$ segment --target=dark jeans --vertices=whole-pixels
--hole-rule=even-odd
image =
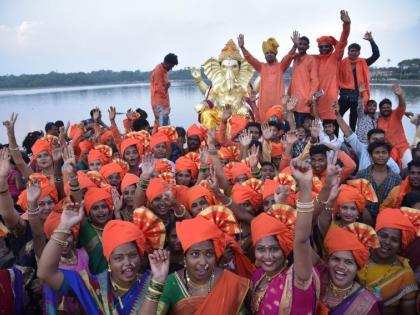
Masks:
[[[340,89],[340,96],[339,100],[340,114],[342,117],[350,108],[350,117],[349,122],[350,128],[354,131],[355,131],[357,122],[357,114],[358,98],[359,94],[357,90],[354,90]]]
[[[296,124],[296,128],[298,128],[302,126],[305,119],[305,118],[310,117],[312,117],[311,114],[307,113],[304,113],[294,112],[294,117]]]

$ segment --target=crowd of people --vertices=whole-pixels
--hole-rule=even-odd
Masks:
[[[249,98],[249,114],[234,114],[225,103],[219,127],[210,130],[197,123],[186,128],[171,126],[168,71],[178,64],[177,56],[171,53],[151,72],[151,92],[152,118],[141,108],[127,110],[122,127],[116,124],[117,109],[109,106],[107,120],[99,108],[92,108],[89,119],[66,125],[61,121],[47,123],[44,132],[30,132],[19,146],[14,130],[22,123],[14,112],[3,124],[9,140],[0,150],[0,314],[371,314],[419,314],[420,250],[420,127],[410,147],[401,121],[406,114],[419,127],[419,115],[407,112],[403,88],[393,85],[397,108],[386,98],[378,103],[370,98],[369,66],[379,58],[379,50],[370,32],[365,35],[372,48],[372,57],[360,58],[359,44],[348,45],[348,56],[343,59],[351,22],[347,11],[340,11],[343,28],[339,41],[330,36],[317,38],[320,55],[308,55],[309,38],[294,34],[292,50],[279,63],[276,58],[278,45],[273,37],[261,45],[267,62],[260,62],[245,48],[244,35],[238,35],[238,45],[246,59],[261,76],[258,98]],[[293,61],[291,81],[286,91],[282,76]],[[342,116],[350,109],[349,124]]]

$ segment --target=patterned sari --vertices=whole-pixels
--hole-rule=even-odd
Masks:
[[[151,277],[150,271],[146,271],[135,284],[131,287],[129,291],[119,298],[114,295],[110,283],[109,275],[108,271],[103,272],[95,276],[90,275],[84,271],[79,273],[75,271],[60,269],[64,276],[64,280],[59,292],[65,296],[71,295],[76,297],[81,305],[85,313],[91,315],[130,315],[138,314],[143,303]]]
[[[225,270],[219,279],[212,291],[206,296],[191,296],[183,281],[179,276],[177,272],[169,275],[165,283],[164,290],[159,303],[157,315],[169,314],[180,315],[230,314],[246,314],[244,303],[245,298],[249,290],[250,284],[249,280],[238,276],[231,272]]]
[[[406,299],[415,298],[418,288],[415,276],[413,271],[409,265],[408,260],[401,257],[397,256],[397,264],[388,265],[377,264],[371,261],[362,269],[358,272],[358,276],[360,284],[381,298],[386,306],[398,307],[401,299]]]
[[[252,312],[259,315],[268,314],[272,315],[277,314],[288,315],[297,314],[315,314],[320,291],[320,280],[315,269],[312,273],[312,281],[308,283],[307,288],[299,288],[295,286],[293,280],[294,276],[293,269],[293,265],[289,269],[274,277],[263,290],[259,290],[259,285],[265,277],[265,272],[260,268],[254,273],[252,281],[253,283]]]

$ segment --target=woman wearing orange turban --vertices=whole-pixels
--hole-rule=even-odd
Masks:
[[[371,258],[368,263],[358,274],[361,284],[368,289],[373,291],[380,297],[384,304],[384,313],[415,314],[416,310],[415,301],[418,289],[415,275],[408,262],[408,260],[398,255],[400,251],[411,243],[419,234],[420,230],[419,225],[420,211],[413,209],[399,209],[385,208],[379,212],[375,228],[380,242],[380,247],[371,251]]]
[[[139,175],[139,169],[138,167],[141,162],[141,156],[144,150],[144,146],[140,140],[134,137],[129,137],[124,139],[121,143],[120,151],[121,155],[125,161],[129,164],[129,173],[136,174],[134,175]]]
[[[230,177],[233,183],[240,183],[252,178],[251,168],[245,163],[241,162],[234,162],[231,167],[228,171],[228,178]]]
[[[106,156],[102,150],[95,149],[91,149],[89,152],[88,157],[89,170],[92,171],[99,171],[101,167],[110,162],[110,158]]]
[[[372,227],[359,223],[354,223],[343,228],[335,226],[331,227],[326,235],[325,242],[328,259],[326,264],[321,263],[317,265],[321,275],[321,284],[326,287],[321,289],[321,303],[317,314],[363,314],[367,315],[376,314],[382,314],[380,306],[380,302],[374,294],[360,286],[355,280],[358,271],[366,265],[369,259],[369,248],[375,247],[379,246],[378,239]]]
[[[159,131],[152,135],[150,142],[150,146],[154,155],[155,159],[169,158],[170,154],[170,140],[167,134],[162,130]]]
[[[209,189],[205,187],[200,185],[192,186],[188,191],[188,208],[194,218],[200,211],[210,206],[215,204],[215,198],[213,194]]]
[[[36,159],[36,163],[38,167],[42,170],[44,170],[48,169],[53,166],[52,165],[53,160],[52,159],[52,152],[51,141],[48,140],[44,138],[42,138],[37,140],[31,148],[32,153],[33,155]]]
[[[311,234],[312,224],[313,203],[311,198],[312,186],[312,171],[308,163],[293,160],[291,166],[293,174],[301,190],[297,210],[297,219],[290,223],[286,216],[272,217],[266,213],[262,213],[253,219],[251,223],[252,242],[255,248],[255,257],[256,265],[260,266],[253,275],[253,292],[251,308],[253,314],[262,314],[266,310],[270,310],[269,314],[315,314],[317,299],[319,292],[319,280],[316,272],[312,269],[311,248],[309,240]],[[293,251],[294,264],[290,267],[287,266],[287,256]]]
[[[177,222],[176,231],[185,255],[185,267],[168,276],[159,304],[159,314],[208,314],[210,311],[215,314],[245,314],[245,309],[243,303],[249,288],[249,280],[240,277],[227,270],[217,268],[217,262],[226,247],[226,243],[221,230],[213,223],[200,216],[198,217]]]
[[[58,269],[60,254],[66,238],[72,227],[83,220],[83,206],[71,204],[63,210],[59,226],[54,232],[45,248],[38,267],[38,276],[54,290],[66,296],[70,295],[76,298],[80,304],[84,313],[89,314],[122,314],[126,315],[134,313],[156,313],[157,302],[163,290],[163,284],[167,276],[169,266],[168,251],[156,250],[148,256],[152,271],[141,269],[145,265],[141,260],[146,251],[151,252],[157,245],[155,234],[150,232],[147,224],[138,224],[117,220],[110,220],[104,228],[102,237],[103,245],[103,255],[109,264],[109,269],[93,276],[85,271],[78,272],[71,270]],[[148,220],[147,216],[143,216],[140,221],[144,223]],[[159,236],[159,245],[162,239]]]
[[[127,173],[124,177],[121,184],[121,191],[123,198],[124,207],[120,212],[121,215],[123,220],[128,221],[132,221],[132,217],[134,208],[134,197],[136,189],[136,186],[140,179],[139,177],[133,174],[129,173]]]
[[[124,176],[124,172],[120,165],[119,164],[115,162],[111,162],[101,167],[100,171],[99,172],[107,181],[110,185],[114,187],[119,191],[120,189],[122,179]]]
[[[176,160],[175,165],[176,174],[175,179],[176,177],[176,183],[179,185],[183,185],[189,187],[193,184],[194,184],[197,177],[198,171],[198,169],[196,163],[191,159],[185,156],[181,156]]]

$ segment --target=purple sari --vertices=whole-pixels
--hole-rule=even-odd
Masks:
[[[253,293],[252,308],[253,314],[266,315],[283,314],[287,315],[302,314],[315,314],[317,307],[317,302],[319,297],[320,287],[320,280],[314,268],[313,270],[312,277],[312,281],[307,287],[303,289],[295,286],[293,280],[294,276],[293,269],[293,265],[291,267],[272,279],[263,291],[257,290],[260,283],[264,278],[265,272],[260,268],[256,270],[252,277],[253,287]]]
[[[353,314],[364,315],[377,315],[382,314],[380,304],[378,299],[370,292],[363,288],[360,288],[350,296],[343,300],[340,304],[330,311],[330,315],[349,315]]]

